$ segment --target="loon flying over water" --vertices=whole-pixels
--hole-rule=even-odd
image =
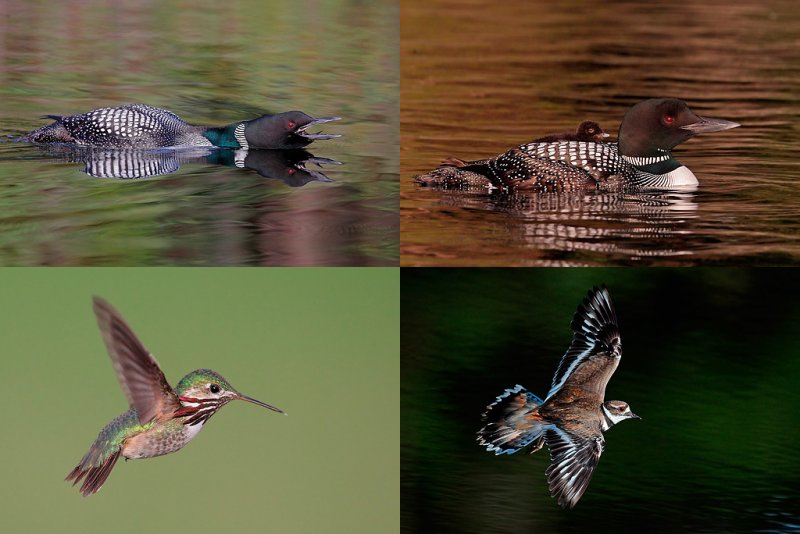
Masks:
[[[723,131],[740,125],[726,120],[700,117],[691,111],[685,102],[675,99],[661,98],[646,100],[635,105],[627,112],[620,126],[617,144],[579,141],[534,142],[519,146],[493,158],[468,162],[461,166],[442,166],[426,174],[415,177],[416,182],[425,185],[448,186],[463,186],[488,185],[508,191],[524,190],[545,191],[574,191],[592,189],[609,191],[655,189],[670,189],[696,186],[698,182],[694,174],[671,155],[671,149],[699,133]]]
[[[311,133],[306,130],[312,126],[341,119],[337,117],[314,118],[300,111],[292,111],[271,115],[266,115],[253,120],[236,122],[223,127],[197,126],[187,124],[174,113],[163,109],[140,104],[130,104],[118,107],[97,109],[83,114],[66,116],[45,115],[56,122],[28,133],[22,140],[38,143],[58,142],[105,148],[153,148],[183,146],[212,146],[232,148],[287,149],[302,148],[316,140],[330,139],[341,136],[336,134]]]

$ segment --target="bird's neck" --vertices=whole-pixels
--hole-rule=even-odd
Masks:
[[[248,144],[244,132],[246,123],[242,122],[238,122],[221,127],[214,127],[205,129],[201,134],[215,146],[229,148],[248,148]]]

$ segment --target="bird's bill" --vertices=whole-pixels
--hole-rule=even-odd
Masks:
[[[242,394],[239,394],[237,398],[240,400],[246,401],[263,407],[282,414],[287,415],[284,411],[278,408]]]
[[[307,132],[307,128],[321,124],[341,120],[341,117],[323,117],[321,118],[314,118],[308,123],[299,128],[295,133],[298,135],[311,140],[323,140],[341,137],[341,134],[333,134],[313,133]]]
[[[721,119],[717,119],[704,117],[699,117],[700,121],[680,127],[682,129],[687,130],[695,134],[702,133],[722,131],[740,126],[740,124],[734,122]]]

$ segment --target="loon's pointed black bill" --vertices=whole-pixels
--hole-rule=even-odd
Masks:
[[[340,117],[323,117],[321,118],[316,118],[307,124],[299,128],[295,133],[309,140],[323,140],[341,137],[341,134],[308,133],[306,130],[310,127],[320,124],[340,120]]]
[[[695,134],[721,131],[741,126],[739,125],[741,124],[730,121],[719,119],[699,117],[700,121],[680,127],[683,129],[690,131]]]

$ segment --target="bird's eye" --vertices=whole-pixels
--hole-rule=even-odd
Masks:
[[[287,128],[290,129],[294,129],[296,125],[297,124],[293,121],[288,121],[287,124]]]
[[[666,115],[663,119],[666,124],[672,124],[674,121],[674,117]]]
[[[592,128],[591,128],[587,131],[591,134],[592,134],[596,131]]]
[[[210,391],[215,394],[219,393],[220,391],[220,387],[216,384],[211,384],[209,387]]]

